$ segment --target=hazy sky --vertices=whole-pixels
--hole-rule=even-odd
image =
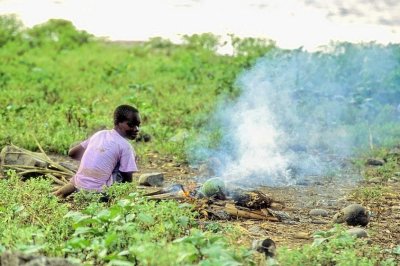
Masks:
[[[62,18],[71,20],[78,29],[83,29],[95,35],[108,37],[113,40],[145,40],[151,37],[159,36],[177,41],[182,34],[188,34],[210,32],[224,36],[229,33],[241,36],[250,36],[274,39],[281,48],[297,48],[301,46],[311,49],[327,43],[331,40],[344,40],[352,42],[365,41],[374,41],[382,43],[395,42],[400,42],[400,1],[394,0],[369,1],[363,0],[349,0],[345,1],[331,0],[320,1],[315,0],[138,0],[0,0],[0,14],[17,13],[27,27],[44,22],[51,18]]]

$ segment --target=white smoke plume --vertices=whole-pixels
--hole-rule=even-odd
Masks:
[[[215,158],[218,162],[213,165],[216,174],[228,181],[240,180],[246,185],[264,185],[273,186],[291,184],[299,177],[324,175],[332,171],[338,171],[345,167],[345,160],[360,150],[390,144],[400,135],[395,129],[400,130],[397,107],[400,103],[400,71],[399,48],[395,46],[361,45],[342,44],[337,46],[327,47],[325,52],[310,53],[301,50],[289,51],[277,51],[259,59],[255,65],[239,77],[237,83],[241,90],[240,96],[234,101],[219,107],[216,117],[212,122],[218,124],[222,137],[220,145],[216,148],[208,150],[200,149],[204,158]]]

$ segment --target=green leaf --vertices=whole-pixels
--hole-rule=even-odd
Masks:
[[[105,241],[105,245],[108,247],[112,246],[113,244],[117,242],[118,236],[116,232],[111,232],[107,234],[106,235],[106,236],[104,240]]]
[[[187,227],[189,222],[189,218],[185,216],[180,216],[178,219],[179,224],[184,227]]]
[[[155,222],[153,217],[147,214],[140,213],[139,215],[138,213],[137,219],[143,223],[147,225],[155,224],[153,223]]]
[[[96,218],[100,219],[102,221],[109,221],[111,217],[111,213],[110,210],[106,209],[105,209],[101,211],[96,215]]]
[[[67,242],[67,247],[68,245],[73,248],[78,248],[82,249],[88,247],[90,245],[90,241],[88,239],[78,238],[73,238]]]
[[[36,253],[40,251],[46,247],[45,245],[19,245],[21,246],[17,246],[17,249],[24,252],[25,253],[29,254],[34,253]]]
[[[88,233],[92,233],[94,230],[93,228],[87,227],[79,227],[75,230],[74,235],[84,235]]]

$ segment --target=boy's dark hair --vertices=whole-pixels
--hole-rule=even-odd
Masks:
[[[129,119],[127,117],[129,113],[139,113],[139,112],[135,107],[128,105],[121,105],[117,107],[114,112],[114,125],[116,125],[125,121]]]

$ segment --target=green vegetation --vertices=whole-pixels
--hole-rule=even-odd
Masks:
[[[358,265],[362,266],[377,265],[397,265],[395,258],[384,259],[384,256],[396,252],[394,251],[383,251],[372,245],[366,245],[365,240],[355,238],[344,231],[340,226],[336,226],[336,227],[328,231],[315,232],[314,237],[314,241],[312,245],[307,245],[301,248],[294,250],[284,248],[280,250],[278,258],[281,265],[290,265],[294,266],[301,265],[338,265],[342,266],[347,265]]]
[[[37,138],[45,150],[65,153],[71,143],[83,139],[100,128],[112,126],[112,112],[117,105],[125,103],[135,105],[141,111],[143,118],[143,126],[142,131],[153,136],[153,142],[145,147],[166,154],[172,154],[183,160],[185,138],[172,141],[167,141],[181,132],[196,133],[198,129],[206,125],[207,119],[219,96],[226,95],[233,97],[238,93],[238,89],[234,84],[236,76],[246,67],[251,66],[255,59],[271,49],[275,49],[274,45],[267,42],[258,42],[258,52],[252,51],[251,45],[246,42],[237,40],[235,44],[240,52],[237,57],[225,56],[217,56],[215,53],[217,38],[209,34],[189,36],[184,37],[185,45],[176,45],[166,40],[157,38],[145,43],[124,46],[96,40],[87,33],[75,30],[70,22],[59,20],[53,20],[30,29],[20,29],[18,22],[8,17],[1,17],[1,23],[6,25],[1,33],[0,52],[0,80],[1,90],[0,103],[3,107],[0,117],[0,146],[12,141],[16,145],[31,149],[36,149],[32,136]],[[142,146],[138,144],[139,154]],[[247,50],[252,52],[248,55]]]
[[[251,38],[243,39],[231,36],[236,56],[216,55],[218,37],[208,34],[185,36],[183,44],[178,45],[157,37],[147,42],[127,45],[107,42],[78,30],[68,21],[55,20],[27,29],[13,16],[0,16],[0,106],[0,148],[10,142],[27,149],[36,150],[35,137],[46,151],[65,154],[71,144],[87,137],[98,129],[112,127],[112,112],[117,105],[126,103],[134,105],[141,111],[143,123],[142,132],[152,135],[152,142],[136,142],[135,148],[145,164],[147,152],[155,151],[182,163],[187,160],[186,150],[190,140],[200,137],[200,128],[205,127],[218,101],[236,98],[240,92],[235,82],[237,75],[253,65],[260,56],[279,50],[273,42]],[[235,240],[239,234],[231,227],[221,226],[216,222],[201,227],[191,206],[173,201],[148,201],[141,197],[134,184],[117,185],[110,188],[111,202],[98,204],[98,194],[77,193],[72,203],[60,202],[51,194],[51,181],[39,178],[22,182],[12,171],[0,180],[0,253],[7,249],[64,257],[91,265],[256,265],[249,247],[238,246]],[[376,265],[382,251],[377,247],[365,248],[362,243],[335,229],[316,239],[316,244],[298,250],[280,249],[278,259],[282,265]],[[399,249],[385,255],[380,265],[396,265],[390,261],[399,253]],[[217,145],[221,133],[217,129],[208,136],[208,145]],[[388,164],[381,174],[397,171],[398,164]],[[365,191],[357,196],[370,197],[380,191]]]
[[[66,204],[59,203],[55,197],[51,195],[51,180],[33,179],[23,183],[14,173],[10,172],[7,179],[0,179],[0,253],[6,249],[18,250],[29,253],[38,252],[52,256],[68,256],[71,260],[91,265],[134,265],[138,263],[144,265],[224,265],[252,264],[251,252],[244,248],[229,246],[227,241],[223,237],[224,230],[220,228],[219,232],[208,230],[200,231],[196,219],[196,213],[189,204],[180,204],[175,201],[148,201],[137,192],[134,184],[122,184],[111,187],[109,193],[112,198],[110,203],[98,203],[98,194],[81,192],[75,197],[73,206],[77,206],[79,210],[69,210]],[[127,191],[134,191],[127,195]]]

